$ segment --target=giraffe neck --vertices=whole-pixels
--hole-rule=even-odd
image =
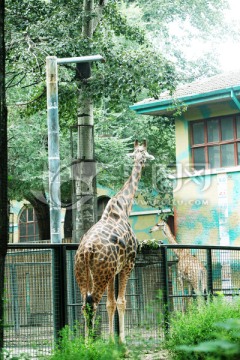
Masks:
[[[178,244],[168,225],[166,223],[164,227],[164,232],[169,241],[170,244],[174,245]],[[181,253],[181,250],[176,249],[172,249],[172,250],[178,257]]]
[[[115,197],[120,203],[127,216],[129,216],[131,211],[134,198],[136,191],[138,187],[138,183],[141,177],[142,165],[138,163],[135,163],[131,174],[127,181],[125,183],[121,190],[117,193]]]

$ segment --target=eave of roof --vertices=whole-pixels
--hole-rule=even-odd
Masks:
[[[130,109],[135,111],[138,114],[142,114],[151,115],[152,113],[161,115],[164,114],[168,114],[174,112],[179,104],[179,103],[189,107],[190,106],[202,105],[207,103],[227,100],[231,99],[235,102],[236,106],[238,101],[237,96],[240,96],[240,85],[236,86],[232,86],[224,89],[220,89],[208,92],[190,95],[174,98],[151,100],[138,103],[131,106],[130,105]]]

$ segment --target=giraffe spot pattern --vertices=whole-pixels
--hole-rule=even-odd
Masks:
[[[147,158],[146,142],[142,146],[136,141],[134,147],[134,165],[131,175],[117,195],[110,199],[103,213],[101,218],[82,238],[75,257],[75,272],[77,281],[83,298],[84,307],[87,293],[91,294],[94,303],[93,305],[95,310],[109,283],[109,290],[113,289],[112,282],[116,274],[120,272],[120,283],[122,280],[123,287],[121,291],[125,291],[126,284],[131,271],[134,265],[138,243],[136,237],[131,228],[128,219],[132,206],[134,196],[141,174],[142,167]],[[110,293],[108,300],[110,303],[114,298],[114,294]],[[119,302],[125,306],[126,300],[122,297]]]

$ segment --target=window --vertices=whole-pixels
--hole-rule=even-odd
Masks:
[[[34,207],[24,207],[21,212],[19,218],[19,241],[22,242],[35,242],[39,240],[39,234],[38,225],[35,212],[33,208]]]
[[[240,164],[240,115],[235,115],[233,116],[229,116],[196,121],[190,123],[192,157],[195,169],[199,170],[202,169],[234,166]]]

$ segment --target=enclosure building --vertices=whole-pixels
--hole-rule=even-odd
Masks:
[[[28,201],[24,200],[22,201],[12,201],[10,208],[10,243],[24,243],[28,242],[33,243],[42,242],[39,238],[39,228],[36,213],[34,209]],[[140,194],[137,194],[136,198],[135,198],[131,214],[129,220],[138,239],[141,241],[152,237],[149,232],[150,228],[158,222],[159,210],[148,205],[144,199]],[[107,203],[110,198],[115,195],[115,192],[109,188],[98,185],[97,190],[97,204],[98,218],[99,220]],[[63,229],[65,218],[65,209],[62,209],[62,217],[61,221],[62,225],[62,237],[64,233]],[[160,232],[153,237],[157,239],[162,239],[164,235]],[[169,213],[170,209],[166,208],[163,212]],[[67,242],[71,242],[71,239],[67,239]]]
[[[175,229],[179,243],[191,244],[232,245],[239,246],[240,241],[240,127],[240,71],[218,75],[178,87],[172,97],[166,92],[161,94],[159,99],[147,99],[130,107],[138,114],[159,116],[159,123],[162,116],[172,116],[180,106],[183,110],[181,115],[176,115],[175,123],[176,141],[176,172],[174,184],[174,209]]]

